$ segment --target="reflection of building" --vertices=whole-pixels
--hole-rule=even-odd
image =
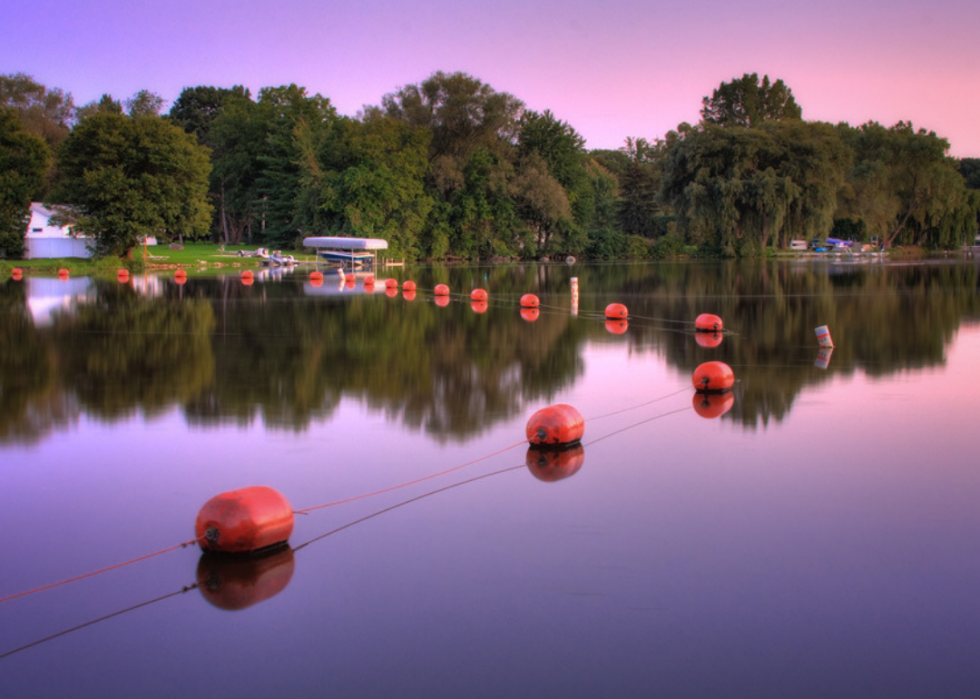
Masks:
[[[33,320],[35,327],[43,327],[52,325],[55,314],[60,312],[71,313],[77,304],[86,302],[94,293],[92,279],[85,277],[64,279],[33,277],[27,277],[27,305]]]
[[[74,257],[87,258],[92,256],[92,251],[89,247],[93,242],[90,237],[80,236],[73,236],[71,227],[55,225],[50,221],[59,211],[47,208],[42,203],[33,202],[30,207],[31,216],[25,238],[26,252],[24,256],[28,259]]]

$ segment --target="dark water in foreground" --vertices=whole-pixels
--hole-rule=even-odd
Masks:
[[[196,512],[213,494],[250,485],[271,485],[298,510],[369,493],[459,467],[446,475],[298,517],[289,550],[258,562],[212,561],[192,546],[33,595],[0,602],[0,691],[4,697],[545,697],[973,697],[980,693],[980,459],[980,298],[975,264],[818,266],[778,263],[761,265],[543,266],[397,270],[420,285],[414,301],[329,282],[314,288],[303,274],[260,279],[247,288],[236,278],[116,282],[0,281],[0,598],[155,552],[191,539]],[[535,409],[558,402],[573,404],[587,419],[583,450],[558,456],[528,453],[523,428]],[[694,396],[690,374],[709,359],[727,362],[740,381],[731,395],[705,400]],[[721,315],[728,331],[719,344],[692,332],[694,317],[705,312]],[[612,301],[629,306],[629,328],[607,327],[600,313]],[[516,305],[526,291],[541,296],[541,315],[525,320]],[[820,356],[813,328],[827,324],[837,347]],[[467,294],[476,285],[490,291],[489,309],[476,313]],[[428,291],[442,281],[458,292],[441,308]],[[580,280],[577,316],[569,289],[572,275]]]

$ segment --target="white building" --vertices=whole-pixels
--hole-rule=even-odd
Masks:
[[[84,236],[73,236],[70,227],[53,226],[50,221],[56,212],[45,207],[42,203],[32,202],[30,209],[31,215],[25,239],[26,248],[25,257],[29,259],[74,257],[87,258],[92,256],[90,245],[94,245],[93,238]]]

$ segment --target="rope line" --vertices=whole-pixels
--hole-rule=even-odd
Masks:
[[[470,461],[433,474],[369,493],[355,496],[320,505],[293,511],[294,514],[307,514],[312,511],[369,498],[429,480],[451,473],[501,454],[505,452],[528,443],[526,439],[521,441]]]
[[[36,588],[11,595],[0,599],[0,603],[58,587],[73,582],[88,578],[148,559],[174,550],[192,545],[198,542],[201,538],[196,539],[169,547],[162,550],[91,572],[80,575],[64,580]]]

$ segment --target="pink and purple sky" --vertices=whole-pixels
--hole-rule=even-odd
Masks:
[[[782,79],[791,87],[805,119],[859,124],[872,119],[888,126],[905,119],[949,139],[954,157],[980,157],[980,54],[975,44],[980,15],[978,0],[887,1],[665,0],[420,0],[401,2],[389,0],[171,0],[164,2],[37,0],[3,0],[0,6],[0,73],[26,72],[44,85],[70,91],[79,106],[107,93],[123,100],[144,87],[172,102],[186,86],[243,84],[251,89],[294,82],[329,98],[341,114],[352,115],[404,85],[420,82],[437,70],[465,72],[524,101],[530,110],[550,110],[584,136],[588,148],[619,148],[627,136],[656,139],[683,122],[697,122],[702,98],[723,82],[750,72]]]

